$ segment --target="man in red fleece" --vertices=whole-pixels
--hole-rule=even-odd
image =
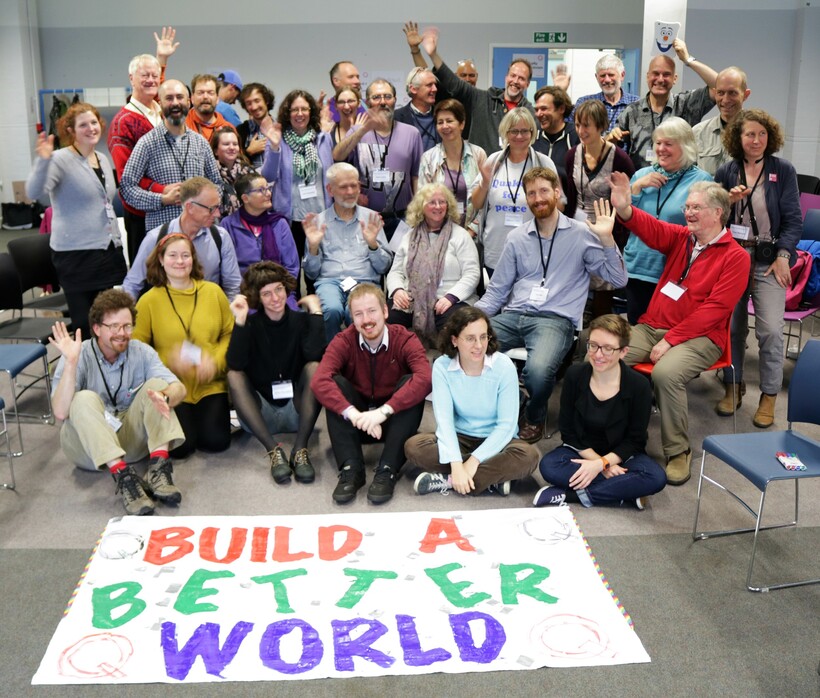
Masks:
[[[669,485],[683,485],[690,477],[691,451],[688,435],[688,412],[686,384],[720,358],[727,340],[727,330],[733,310],[747,285],[750,271],[750,258],[725,227],[730,211],[729,194],[715,182],[698,182],[691,186],[684,209],[687,226],[681,226],[663,222],[632,206],[628,175],[612,173],[611,201],[619,217],[629,229],[650,247],[666,255],[665,267],[647,310],[633,329],[629,351],[624,360],[629,365],[650,361],[655,365],[652,374],[656,402],[661,415],[661,430],[664,453],[667,459],[667,477]]]
[[[360,283],[349,293],[348,305],[353,324],[335,336],[328,346],[311,383],[311,387],[320,403],[325,407],[329,435],[339,469],[339,481],[332,498],[339,504],[351,502],[365,482],[365,470],[361,445],[363,440],[384,442],[384,448],[366,497],[373,504],[385,503],[392,497],[399,470],[405,461],[404,442],[417,431],[423,414],[425,397],[431,392],[431,368],[422,345],[414,333],[398,325],[387,325],[388,308],[382,290],[372,283]]]

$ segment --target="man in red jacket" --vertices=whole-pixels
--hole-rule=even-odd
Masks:
[[[690,187],[684,210],[687,226],[666,223],[632,206],[628,175],[612,173],[611,203],[627,228],[650,247],[666,255],[665,267],[646,311],[632,331],[629,351],[624,360],[629,365],[650,361],[655,365],[652,374],[656,402],[661,415],[661,431],[664,453],[667,458],[667,477],[669,485],[683,485],[690,477],[691,451],[688,435],[688,412],[686,384],[720,358],[727,340],[727,330],[733,310],[747,285],[750,271],[750,258],[725,227],[730,211],[729,194],[715,182],[697,182]]]
[[[391,500],[399,470],[405,461],[404,442],[417,431],[423,414],[425,397],[431,392],[431,368],[422,345],[414,333],[398,325],[387,325],[388,308],[382,290],[372,283],[360,283],[349,293],[348,305],[353,324],[335,336],[328,346],[311,383],[311,387],[320,403],[325,407],[329,435],[339,469],[339,481],[332,498],[339,504],[351,502],[365,482],[365,470],[361,445],[363,441],[384,441],[384,448],[367,495],[371,503],[380,504]]]

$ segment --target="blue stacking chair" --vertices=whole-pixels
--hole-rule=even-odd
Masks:
[[[699,480],[693,535],[694,541],[740,533],[753,532],[753,541],[746,582],[747,589],[757,592],[802,585],[820,583],[820,578],[774,584],[753,585],[752,579],[759,534],[761,530],[797,526],[798,517],[799,481],[808,478],[820,477],[820,443],[793,429],[794,422],[820,424],[820,340],[810,340],[800,354],[790,383],[788,399],[788,429],[784,431],[761,431],[750,433],[708,436],[704,441]],[[734,498],[755,518],[755,526],[750,528],[716,531],[698,531],[698,523],[704,482],[710,483]],[[765,526],[761,525],[768,486],[772,481],[794,480],[794,521]],[[711,454],[728,465],[761,491],[757,510],[713,477],[705,474],[706,454]],[[777,452],[795,453],[808,468],[802,471],[787,471],[774,456]],[[816,552],[809,556],[814,562],[818,559]]]
[[[17,423],[17,428],[19,444],[19,451],[13,451],[12,455],[17,458],[23,454],[23,445],[21,423],[21,418],[28,418],[47,423],[53,423],[53,415],[50,396],[50,379],[46,346],[39,343],[21,343],[17,344],[0,344],[0,371],[8,375],[11,391],[14,411],[13,415]],[[26,391],[41,381],[45,382],[43,388],[46,394],[47,413],[42,415],[24,414],[19,411],[18,400]],[[42,361],[42,371],[18,391],[17,377],[22,375],[25,369],[38,361]]]

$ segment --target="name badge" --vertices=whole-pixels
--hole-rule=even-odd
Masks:
[[[106,214],[108,219],[112,221],[116,219],[117,217],[116,213],[112,204],[110,201],[106,201],[105,206]]]
[[[316,185],[300,185],[298,188],[302,200],[311,199],[317,197],[317,189]]]
[[[375,183],[387,183],[391,182],[391,173],[389,169],[378,169],[373,171],[372,176],[372,181]]]
[[[667,296],[676,301],[686,292],[686,288],[675,283],[669,280],[661,290],[661,293]]]
[[[106,423],[116,432],[122,427],[122,422],[108,410],[105,410],[104,415]]]
[[[459,216],[464,215],[465,211],[465,206],[463,202],[458,202],[457,205],[457,209]]]
[[[353,289],[357,285],[357,281],[352,277],[349,276],[343,279],[341,283],[341,287],[342,291],[346,293]]]
[[[200,365],[202,358],[202,349],[196,345],[186,340],[183,343],[180,352],[180,356],[183,360],[196,366]]]
[[[656,161],[657,157],[655,153],[653,148],[648,148],[645,155],[645,160],[648,162],[652,163]]]
[[[541,286],[535,286],[531,289],[530,296],[530,300],[536,303],[543,303],[547,301],[549,293],[549,289],[545,287]]]
[[[730,226],[730,230],[733,237],[738,240],[749,240],[750,230],[749,226],[746,226],[737,224],[733,224]]]
[[[510,227],[516,227],[522,225],[524,221],[522,213],[513,213],[507,212],[505,214],[504,225]]]
[[[271,385],[273,400],[288,399],[293,399],[294,393],[292,381],[288,380],[286,381],[274,381]]]

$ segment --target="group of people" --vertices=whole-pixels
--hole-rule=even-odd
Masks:
[[[231,404],[242,426],[265,447],[273,480],[310,483],[316,474],[307,444],[323,406],[339,473],[334,501],[350,502],[365,483],[362,441],[385,442],[367,496],[372,503],[388,502],[405,461],[420,469],[414,491],[509,492],[510,482],[539,471],[548,484],[536,494],[535,504],[634,502],[691,476],[685,384],[723,354],[730,326],[734,367],[717,414],[732,415],[742,399],[748,297],[754,302],[761,361],[761,399],[753,423],[770,427],[782,378],[782,314],[801,223],[794,167],[773,155],[784,142],[778,123],[763,111],[742,109],[750,91],[740,68],[712,71],[676,39],[676,56],[705,80],[704,88],[671,96],[677,69],[671,56],[651,60],[646,98],[622,92],[623,64],[608,54],[595,67],[602,93],[571,102],[566,75],[526,100],[533,68],[522,58],[511,62],[503,88],[478,89],[468,60],[454,74],[438,53],[439,36],[410,22],[403,28],[415,66],[406,81],[409,104],[395,111],[396,88],[384,78],[370,81],[362,103],[359,71],[345,60],[329,71],[335,95],[326,102],[301,89],[288,92],[273,119],[274,93],[261,83],[243,84],[236,71],[195,76],[190,87],[163,74],[178,44],[170,27],[157,36],[157,56],[136,56],[128,67],[133,93],[108,136],[120,187],[106,156],[95,149],[106,126],[92,104],[73,104],[63,122],[66,147],[55,152],[52,139],[40,136],[28,195],[49,194],[54,210],[51,247],[76,332],[55,324],[53,343],[63,355],[55,377],[54,398],[65,453],[79,466],[111,470],[129,514],[151,513],[154,500],[179,503],[171,459],[229,448]],[[563,446],[541,458],[533,445],[543,438],[549,396],[576,341],[586,345],[586,362],[570,367],[564,378],[559,418]],[[661,415],[663,467],[645,454],[652,390]],[[130,269],[126,265],[112,200],[118,191],[126,208]],[[437,432],[416,434],[430,389]],[[610,313],[612,289],[625,289],[628,322]],[[238,101],[250,117],[237,125],[227,118],[223,101]],[[525,348],[521,382],[504,351]],[[651,383],[627,367],[647,361],[654,364]],[[148,455],[152,463],[144,479],[129,464]],[[275,436],[286,431],[297,434],[289,454]],[[589,298],[595,298],[592,324],[581,327]],[[720,117],[699,123],[716,102]],[[442,352],[431,367],[426,351]]]

